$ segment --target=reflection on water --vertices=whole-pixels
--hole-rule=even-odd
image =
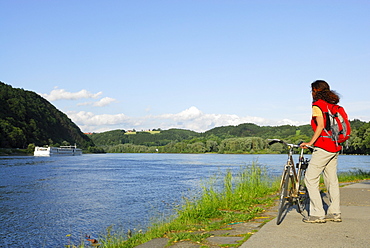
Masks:
[[[0,218],[2,225],[0,232],[0,247],[62,247],[68,243],[67,234],[72,234],[72,239],[76,245],[85,234],[97,235],[111,225],[125,229],[145,228],[152,217],[160,213],[170,214],[172,203],[180,203],[183,196],[188,196],[200,190],[200,184],[214,174],[227,169],[238,171],[241,167],[256,161],[266,166],[269,172],[276,175],[280,174],[286,157],[282,155],[258,155],[184,154],[109,154],[87,155],[76,157],[30,157],[26,156],[0,157]],[[341,156],[339,170],[346,171],[355,168],[360,168],[366,170],[370,169],[370,156]]]

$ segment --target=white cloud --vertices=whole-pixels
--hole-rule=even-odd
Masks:
[[[103,93],[101,92],[95,93],[95,94],[83,89],[77,92],[68,92],[64,89],[60,89],[56,88],[49,93],[51,94],[39,94],[48,100],[50,101],[63,100],[61,99],[68,100],[76,100],[86,98],[97,98]]]
[[[116,102],[117,100],[113,98],[107,97],[105,97],[95,102],[90,102],[78,103],[77,106],[88,106],[88,105],[96,107],[103,107],[108,105],[113,102]]]
[[[278,120],[271,120],[259,117],[246,116],[242,117],[236,115],[222,114],[206,114],[193,106],[176,114],[164,114],[156,116],[149,115],[147,116],[135,118],[127,116],[123,114],[109,115],[110,114],[96,115],[91,112],[87,112],[83,111],[79,112],[69,112],[68,115],[84,132],[99,132],[117,129],[122,129],[127,130],[131,129],[142,130],[157,128],[164,130],[172,128],[178,128],[191,130],[199,132],[203,132],[211,129],[215,127],[233,125],[238,125],[244,123],[254,123],[258,125],[270,125],[274,126],[281,125],[298,125],[307,124],[286,119]]]
[[[116,99],[108,97],[105,97],[101,99],[93,104],[93,106],[102,107],[108,105],[113,102],[116,102]]]
[[[253,123],[259,125],[283,125],[287,124],[292,125],[297,125],[306,124],[287,119],[279,120],[271,120],[259,117],[246,116],[242,117],[237,115],[225,114],[206,114],[201,111],[194,106],[177,114],[166,114],[158,116],[155,118],[163,120],[167,122],[169,128],[183,128],[192,130],[202,132],[209,130],[215,127],[233,125],[235,126],[240,124],[247,123]]]
[[[50,101],[63,100],[69,100],[90,99],[95,99],[100,97],[102,93],[103,92],[93,93],[92,93],[84,89],[81,90],[77,92],[69,92],[64,89],[58,89],[56,86],[55,89],[50,92],[50,94],[43,94],[41,93],[40,95]],[[103,107],[108,105],[113,102],[116,102],[117,100],[113,98],[109,97],[105,97],[96,101],[92,101],[80,103],[77,103],[77,106],[86,106]]]
[[[177,114],[164,114],[157,117],[160,119],[172,119],[176,121],[180,121],[193,120],[197,118],[200,118],[203,114],[200,110],[193,106]]]
[[[78,124],[96,126],[113,125],[126,123],[129,119],[130,118],[123,114],[110,115],[108,114],[96,115],[91,112],[79,111],[81,112],[79,112],[72,111],[67,113],[67,114],[72,120]]]

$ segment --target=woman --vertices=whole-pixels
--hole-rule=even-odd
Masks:
[[[337,175],[337,161],[339,152],[342,147],[332,140],[325,131],[326,115],[333,105],[338,103],[340,99],[338,95],[335,91],[330,90],[328,83],[322,80],[317,80],[311,84],[313,101],[312,108],[312,116],[311,125],[314,131],[313,135],[309,143],[301,143],[301,147],[305,148],[307,146],[315,146],[305,177],[305,182],[310,198],[310,208],[309,215],[302,220],[307,223],[324,223],[328,220],[337,222],[341,222],[340,200],[339,187]],[[319,189],[320,173],[323,173],[324,181],[328,191],[329,201],[329,206],[326,217]]]

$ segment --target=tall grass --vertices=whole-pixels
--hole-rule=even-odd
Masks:
[[[165,237],[169,239],[169,242],[174,242],[182,240],[190,240],[196,242],[200,242],[210,235],[205,231],[223,228],[227,224],[247,221],[254,218],[254,217],[272,204],[279,186],[279,179],[269,177],[264,167],[255,162],[250,165],[242,167],[238,172],[233,174],[230,170],[220,175],[216,175],[210,178],[203,184],[201,192],[197,196],[184,198],[184,204],[175,209],[176,214],[172,216],[159,220],[153,222],[146,232],[135,231],[128,234],[121,231],[112,231],[111,227],[107,229],[107,233],[99,239],[100,247],[115,248],[121,247],[126,248],[134,247],[156,238]],[[366,179],[370,179],[370,171],[357,170],[338,174],[339,182],[348,182]]]
[[[370,171],[366,171],[359,169],[356,170],[347,172],[344,172],[338,173],[338,178],[339,182],[350,182],[357,181],[361,180],[370,179]]]
[[[211,177],[202,187],[201,193],[197,196],[185,198],[182,206],[175,210],[176,214],[163,221],[153,223],[145,233],[135,233],[132,237],[124,239],[120,236],[109,233],[102,237],[102,247],[134,247],[155,238],[166,237],[173,241],[178,241],[182,239],[186,239],[199,242],[203,239],[209,236],[205,231],[220,228],[226,224],[249,220],[254,218],[257,214],[263,211],[263,207],[272,204],[274,198],[269,195],[276,193],[278,185],[277,180],[269,178],[265,168],[255,162],[250,165],[242,167],[238,172],[234,174],[229,170],[222,174],[219,180],[215,177]]]
[[[271,203],[271,198],[266,196],[276,191],[276,186],[272,188],[271,180],[267,175],[266,170],[255,162],[253,164],[242,168],[239,172],[234,175],[231,171],[227,171],[223,178],[223,185],[220,187],[217,186],[217,181],[210,181],[203,188],[202,194],[196,199],[187,199],[183,207],[178,213],[178,220],[184,223],[193,224],[201,224],[204,222],[215,222],[215,219],[227,216],[233,216],[236,221],[247,220],[254,217],[254,215],[262,210],[255,205],[262,204]]]
[[[366,171],[359,169],[355,169],[357,170],[354,170],[346,172],[340,172],[337,174],[338,178],[338,180],[340,183],[347,182],[357,182],[357,181],[370,179],[370,171]],[[320,178],[320,183],[323,188],[324,186],[324,179],[322,174]]]

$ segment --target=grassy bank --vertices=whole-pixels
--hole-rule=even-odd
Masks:
[[[345,172],[341,173],[338,173],[338,178],[339,182],[355,182],[361,180],[370,179],[370,171],[356,170],[354,171]]]
[[[100,247],[107,247],[111,248],[120,247],[134,247],[156,238],[165,237],[169,239],[169,244],[183,240],[188,240],[200,244],[209,236],[208,231],[222,229],[231,223],[246,222],[254,218],[271,206],[276,198],[276,194],[278,190],[279,179],[269,177],[265,169],[256,163],[251,164],[253,165],[242,167],[239,172],[234,174],[228,171],[222,175],[215,176],[204,183],[201,193],[197,196],[184,199],[183,205],[175,210],[176,214],[164,220],[154,222],[145,232],[137,231],[126,233],[115,231],[109,228],[106,233],[99,239]],[[358,170],[339,174],[338,177],[340,182],[350,182],[367,179],[370,179],[370,172]],[[246,233],[245,240],[249,237]],[[205,243],[203,247],[209,247]]]
[[[265,168],[255,163],[241,168],[236,174],[229,171],[221,175],[216,175],[203,183],[202,191],[199,195],[184,199],[183,205],[175,210],[176,214],[164,220],[155,222],[149,227],[145,233],[140,232],[130,233],[127,238],[127,234],[113,234],[109,231],[99,240],[103,247],[133,247],[158,237],[168,237],[170,243],[182,240],[190,240],[194,242],[200,242],[209,236],[206,231],[219,229],[230,223],[249,221],[273,204],[275,194],[277,190],[278,186],[277,180],[268,176]]]

